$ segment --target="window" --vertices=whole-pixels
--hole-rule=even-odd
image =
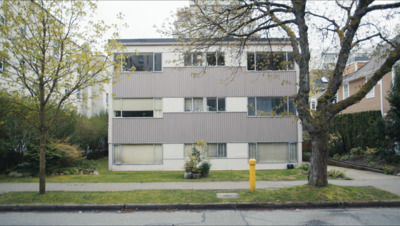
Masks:
[[[113,108],[115,117],[151,117],[160,118],[163,116],[162,107],[162,98],[145,98],[143,99],[115,99],[113,103]]]
[[[204,111],[203,102],[203,98],[185,98],[185,112],[202,112]]]
[[[201,66],[203,61],[201,53],[185,53],[184,56],[184,66]]]
[[[349,84],[347,83],[343,85],[343,99],[347,99],[345,98],[349,97]]]
[[[224,66],[225,64],[225,62],[224,53],[214,52],[212,53],[208,53],[206,54],[207,66]]]
[[[247,70],[252,71],[278,70],[294,70],[294,60],[292,52],[251,52],[247,53]]]
[[[296,143],[291,144],[285,143],[249,143],[249,159],[255,159],[259,163],[268,163],[289,162],[297,162],[297,148]]]
[[[144,164],[148,165],[163,164],[163,152],[161,144],[126,144],[124,145],[114,145],[113,156],[113,164]]]
[[[139,53],[135,54],[135,53],[126,54],[127,56],[123,65],[123,70],[126,71],[132,71],[133,69],[137,72],[144,72],[149,71],[147,72],[156,71],[162,71],[162,53],[155,53],[149,52],[151,53]]]
[[[206,110],[209,111],[225,111],[225,98],[207,98],[207,103]]]
[[[4,68],[4,62],[2,61],[0,61],[0,72],[3,72]]]
[[[249,97],[248,100],[248,116],[267,116],[276,115],[287,112],[294,114],[296,113],[296,111],[293,97]]]
[[[0,15],[0,25],[5,24],[6,24],[6,19],[4,15]]]
[[[366,98],[374,98],[375,96],[375,86],[366,94]],[[367,83],[367,78],[366,81]]]
[[[222,143],[214,144],[210,143],[207,145],[208,151],[207,157],[218,158],[226,158],[227,156],[227,154],[226,143]]]

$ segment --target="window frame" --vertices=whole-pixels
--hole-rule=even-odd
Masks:
[[[350,95],[350,87],[349,83],[344,83],[343,86],[343,100],[349,97]],[[344,88],[347,87],[347,89]]]
[[[205,103],[204,99],[206,98],[200,97],[185,97],[184,100],[184,112],[187,113],[194,113],[205,112]],[[202,105],[201,105],[202,107],[201,111],[194,111],[194,107],[195,107],[194,103],[194,99],[201,99],[202,101]],[[187,99],[191,99],[191,108],[188,112],[186,109],[186,101]]]
[[[247,59],[246,60],[246,70],[249,72],[256,72],[275,71],[295,71],[295,63],[292,51],[278,51],[274,52],[270,51],[248,51],[246,55]],[[279,54],[284,53],[285,57],[286,60],[283,62],[288,62],[286,65],[286,69],[280,70],[281,69],[275,70],[269,69],[263,70],[259,70],[257,66],[257,53],[260,54]],[[249,57],[251,54],[253,59],[251,59],[254,61],[252,66],[250,65],[249,64]],[[255,68],[253,69],[249,69],[250,67]],[[292,65],[290,68],[290,61]],[[291,53],[291,58],[290,56]]]
[[[113,118],[163,118],[164,113],[163,106],[163,98],[155,97],[151,98],[117,98],[113,99]],[[152,99],[152,109],[153,115],[150,117],[132,117],[134,116],[127,117],[129,116],[124,117],[123,114],[123,101],[124,99],[128,100],[133,99]],[[160,99],[161,101],[161,117],[155,117],[155,110],[156,112],[155,105],[156,99]],[[120,106],[121,110],[118,110],[118,111],[114,109],[114,102],[116,101],[120,101]]]
[[[163,61],[162,52],[142,52],[134,53],[130,52],[127,52],[123,53],[119,53],[115,55],[117,55],[121,54],[122,55],[131,57],[132,56],[138,57],[141,56],[148,56],[142,54],[152,54],[152,71],[139,71],[135,70],[135,73],[140,73],[163,72]],[[124,64],[127,59],[123,58],[124,59],[119,59],[121,63],[121,66],[122,72],[129,72],[133,70],[126,70],[128,67],[128,65],[124,65]],[[156,55],[160,55],[161,69],[160,71],[156,70]],[[132,66],[128,68],[136,67],[132,61]]]
[[[226,112],[226,98],[224,97],[206,97],[205,99],[206,101],[205,100],[205,105],[206,109],[205,107],[206,112]],[[214,98],[216,103],[216,110],[214,111],[209,110],[208,107],[209,106],[208,103],[209,99],[211,99]],[[222,110],[220,110],[220,100],[223,100],[224,102],[224,109]]]
[[[375,84],[372,89],[366,94],[365,98],[368,99],[375,98]],[[365,80],[365,83],[367,83],[367,77]]]
[[[204,54],[199,52],[187,52],[183,54],[183,63],[184,67],[202,67],[204,64]],[[196,60],[196,66],[194,62],[195,56],[200,56],[200,59],[198,59],[198,63]],[[185,61],[190,57],[190,62]]]
[[[247,116],[250,117],[279,117],[280,115],[279,116],[280,113],[275,114],[277,115],[272,115],[267,112],[264,114],[258,114],[257,111],[258,113],[257,107],[258,103],[257,99],[262,98],[268,99],[272,99],[279,98],[281,103],[283,101],[285,97],[284,96],[282,97],[247,97]],[[292,115],[297,115],[297,110],[295,105],[293,109],[291,106],[291,104],[293,97],[286,96],[286,108],[285,108],[281,111],[285,112],[284,111],[294,114]],[[250,98],[254,99],[254,115],[250,115],[250,110],[249,112],[250,106]]]
[[[118,144],[113,144],[112,163],[114,165],[163,165],[164,163],[164,150],[163,145],[162,143],[144,144],[139,143],[135,144],[126,144],[116,143]],[[120,151],[122,151],[122,146],[124,145],[153,145],[153,164],[149,164],[133,163],[122,163],[122,157],[121,153],[119,154],[120,158],[120,160],[117,164],[115,161],[115,155],[116,147],[120,147],[121,148]],[[161,162],[156,162],[155,158],[156,156],[156,147],[158,144],[161,148]]]
[[[248,159],[252,159],[251,157],[255,157],[254,159],[256,159],[257,163],[266,164],[279,164],[294,163],[298,163],[298,155],[297,148],[298,142],[249,142],[248,145]],[[259,144],[287,144],[287,160],[285,161],[279,162],[281,161],[261,161],[258,159],[259,151]],[[294,152],[296,153],[296,160],[294,161],[291,160],[291,150],[292,147],[296,147],[295,148]],[[255,153],[251,153],[252,151],[253,150],[249,147],[252,145],[256,146],[255,147]]]
[[[224,67],[225,65],[225,54],[224,52],[220,52],[216,51],[217,52],[206,52],[205,55],[205,62],[208,67]],[[208,59],[209,59],[208,56],[214,55],[215,59],[215,65],[210,65]],[[223,64],[219,64],[219,57],[222,56],[223,58]]]
[[[207,158],[218,159],[226,159],[227,157],[228,150],[227,149],[227,143],[207,143]],[[210,156],[209,153],[209,145],[216,145],[217,147],[217,156]],[[219,148],[223,145],[225,146],[225,150],[223,151]],[[221,156],[220,154],[225,154],[225,156]]]

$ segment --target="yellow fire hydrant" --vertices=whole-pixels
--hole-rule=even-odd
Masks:
[[[254,159],[249,159],[250,171],[249,170],[250,176],[250,192],[255,192],[256,188],[255,183],[256,183],[256,179],[255,170],[256,160]]]

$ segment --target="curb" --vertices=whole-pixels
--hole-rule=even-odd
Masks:
[[[18,204],[10,205],[0,205],[0,212],[13,212],[36,211],[145,211],[180,210],[236,210],[259,209],[301,209],[324,208],[360,208],[383,207],[400,207],[400,200],[390,200],[388,201],[344,202],[313,202],[301,203],[297,202],[277,203],[211,203],[201,204],[197,203],[185,204],[58,204],[54,205],[48,204],[30,204],[22,205]]]

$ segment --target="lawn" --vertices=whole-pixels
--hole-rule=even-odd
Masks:
[[[195,180],[188,180],[183,178],[183,169],[180,171],[148,171],[126,172],[112,172],[108,171],[108,158],[104,158],[97,160],[98,164],[97,168],[100,174],[101,175],[75,175],[53,176],[46,176],[46,182],[68,183],[73,182],[77,183],[81,182],[90,183],[113,183],[117,182],[121,183],[128,182],[201,182],[224,181],[249,181],[249,171],[245,170],[241,171],[211,171],[209,177]],[[290,170],[258,170],[256,173],[256,180],[260,181],[299,180],[307,180],[307,175],[301,173],[299,170],[292,169]],[[38,182],[38,177],[28,178],[6,178],[3,174],[0,177],[0,182]]]
[[[209,203],[232,202],[272,202],[276,203],[295,202],[308,202],[359,201],[382,200],[389,200],[400,199],[400,197],[385,191],[370,187],[346,187],[331,185],[322,188],[305,185],[274,190],[258,190],[252,193],[247,190],[233,191],[232,190],[226,191],[182,190],[145,190],[118,192],[48,192],[44,195],[40,195],[36,192],[11,192],[0,195],[0,204],[84,204],[118,204],[141,203]],[[216,192],[236,192],[240,194],[240,199],[220,199],[216,198]]]

